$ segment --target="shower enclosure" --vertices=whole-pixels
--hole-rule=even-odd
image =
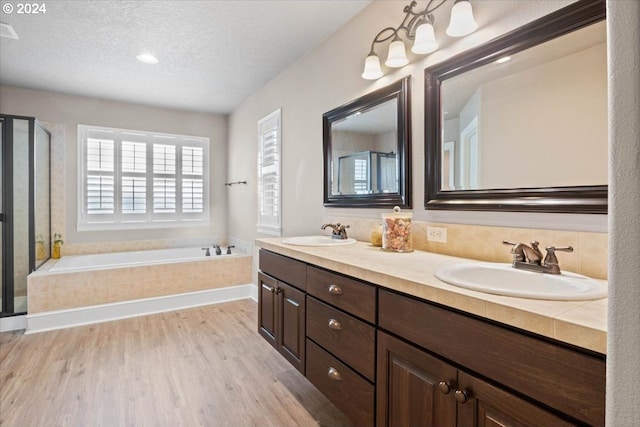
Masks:
[[[27,276],[49,259],[51,244],[50,199],[50,134],[35,118],[6,115],[0,115],[0,201],[0,235],[2,243],[0,247],[1,267],[1,317],[27,313]]]

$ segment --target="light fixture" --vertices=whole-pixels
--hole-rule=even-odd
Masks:
[[[509,56],[505,56],[500,58],[495,61],[496,63],[501,64],[509,61],[512,58]]]
[[[450,0],[439,0],[434,6],[435,0],[429,0],[424,10],[420,12],[413,11],[418,2],[413,1],[403,9],[405,16],[398,28],[390,27],[384,28],[374,38],[371,44],[371,49],[365,61],[365,67],[361,77],[370,80],[374,80],[383,76],[379,58],[375,51],[376,44],[391,40],[385,65],[392,68],[398,68],[408,64],[405,43],[400,34],[402,30],[407,41],[414,41],[410,51],[416,54],[426,54],[436,51],[439,46],[435,36],[434,19],[433,12]],[[477,28],[477,24],[474,20],[470,0],[455,0],[451,13],[450,22],[446,32],[453,37],[460,37],[471,33]]]
[[[147,64],[157,64],[159,61],[155,56],[150,53],[142,53],[136,56],[136,57],[139,61],[144,63]]]

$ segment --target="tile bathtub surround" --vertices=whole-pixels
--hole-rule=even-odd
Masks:
[[[222,260],[210,260],[101,270],[67,273],[55,273],[39,272],[31,274],[28,279],[28,303],[30,314],[48,311],[73,308],[197,291],[251,283],[252,279],[252,256],[226,258]]]
[[[573,246],[574,252],[556,252],[562,270],[578,273],[593,278],[607,280],[607,264],[608,248],[607,233],[550,230],[483,226],[459,224],[430,223],[418,221],[412,221],[413,247],[417,250],[478,260],[482,261],[507,263],[513,261],[509,246],[502,244],[503,240],[528,243],[534,240],[539,241],[543,254],[545,246]],[[325,222],[349,224],[348,234],[357,240],[369,242],[371,231],[380,224],[381,220],[366,218],[342,217],[325,218]],[[445,227],[447,231],[447,243],[432,242],[427,240],[427,226]]]

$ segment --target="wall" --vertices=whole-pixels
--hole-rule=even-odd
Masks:
[[[441,44],[440,50],[428,56],[417,58],[409,52],[412,63],[373,82],[360,78],[365,58],[374,35],[385,26],[396,25],[402,18],[402,5],[394,1],[375,1],[319,46],[302,58],[249,98],[231,114],[229,122],[229,180],[248,179],[249,185],[229,191],[229,212],[244,212],[229,219],[229,234],[249,242],[259,235],[256,230],[256,121],[277,108],[282,107],[282,147],[283,235],[317,234],[321,224],[335,216],[359,218],[380,218],[381,209],[323,208],[322,136],[322,114],[353,99],[396,81],[407,75],[411,75],[413,202],[414,219],[420,221],[580,231],[606,232],[607,215],[585,215],[436,211],[427,211],[422,208],[424,201],[424,68],[511,30],[566,5],[572,1],[497,1],[474,2],[474,11],[480,30],[462,39],[452,39],[443,34],[451,6],[445,6],[436,13],[436,32]]]
[[[617,0],[607,2],[608,25],[609,107],[609,138],[610,142],[609,173],[610,228],[609,239],[611,250],[609,259],[608,340],[607,373],[607,413],[606,424],[611,427],[640,425],[640,411],[636,400],[640,376],[638,357],[640,353],[640,266],[637,259],[640,246],[640,163],[640,75],[637,71],[640,67],[640,2]]]
[[[225,181],[227,173],[227,137],[226,116],[165,109],[86,97],[74,96],[48,92],[0,86],[0,109],[2,113],[36,117],[45,123],[52,133],[52,233],[61,233],[64,237],[63,254],[106,252],[205,244],[222,243],[226,238],[226,226],[227,210]],[[211,186],[210,191],[211,209],[210,214],[211,224],[207,227],[126,231],[77,232],[75,226],[77,211],[77,124],[82,124],[210,137]]]

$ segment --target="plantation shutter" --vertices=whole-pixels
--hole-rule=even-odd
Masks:
[[[278,109],[258,122],[258,219],[257,230],[262,233],[281,236],[281,170],[280,166],[281,148],[281,110]]]

